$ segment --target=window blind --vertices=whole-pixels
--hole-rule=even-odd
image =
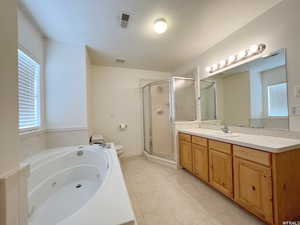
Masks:
[[[19,129],[22,133],[22,131],[27,131],[37,129],[40,127],[40,66],[37,62],[20,50],[18,50],[18,81],[19,91],[18,89],[19,97]]]

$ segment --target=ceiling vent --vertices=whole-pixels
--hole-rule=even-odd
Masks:
[[[128,13],[122,12],[120,17],[121,21],[120,22],[120,26],[123,28],[127,28],[129,22],[130,16]]]
[[[122,63],[122,64],[126,62],[126,60],[124,59],[118,58],[114,61],[117,63]]]

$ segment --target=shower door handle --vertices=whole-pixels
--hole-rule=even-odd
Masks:
[[[171,111],[169,111],[169,121],[172,122],[173,122],[173,116]]]

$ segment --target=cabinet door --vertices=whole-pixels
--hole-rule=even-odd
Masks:
[[[208,182],[208,148],[204,146],[194,144],[192,145],[193,161],[193,171],[194,175],[203,180],[207,182]]]
[[[193,171],[192,156],[192,154],[191,143],[184,141],[180,141],[180,163],[182,167],[191,172]]]
[[[271,168],[270,168],[238,158],[234,157],[234,173],[235,191],[235,195],[234,200],[242,206],[246,208],[253,213],[259,217],[267,222],[271,223],[273,222],[272,197],[272,185]]]
[[[227,196],[231,198],[233,198],[233,188],[232,167],[232,156],[228,154],[220,152],[210,149],[209,152],[209,156],[210,178],[210,184],[217,189],[223,193]]]

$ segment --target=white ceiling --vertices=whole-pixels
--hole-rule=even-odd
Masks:
[[[25,9],[30,13],[46,36],[57,41],[89,45],[89,54],[93,64],[117,66],[163,71],[172,71],[177,67],[199,55],[223,39],[278,3],[283,0],[20,0]],[[161,17],[166,18],[169,27],[166,33],[159,35],[153,31],[153,21]],[[128,28],[123,30],[119,24],[119,14],[124,10],[132,14]],[[126,58],[126,63],[121,65],[114,62],[116,58]]]

